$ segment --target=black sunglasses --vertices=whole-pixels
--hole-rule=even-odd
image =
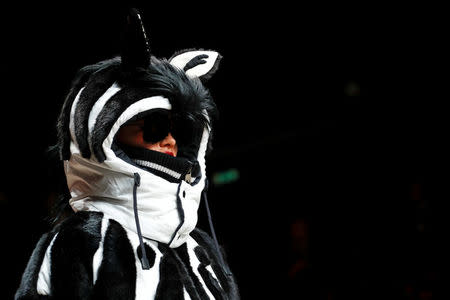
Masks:
[[[195,126],[192,121],[181,117],[174,116],[168,111],[163,110],[151,113],[144,118],[143,139],[149,143],[155,143],[161,141],[171,133],[178,145],[187,145],[193,142],[195,136],[197,131]]]
[[[173,131],[173,126],[169,112],[165,111],[158,111],[152,113],[148,115],[144,118],[143,137],[144,141],[151,143],[155,143],[162,140],[166,137]]]

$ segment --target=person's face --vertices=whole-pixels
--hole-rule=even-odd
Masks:
[[[173,156],[177,156],[178,148],[176,141],[169,131],[166,136],[158,141],[152,142],[146,141],[144,138],[144,130],[145,128],[144,123],[144,119],[142,119],[123,125],[119,130],[117,136],[117,140],[121,143],[131,146],[145,148],[151,150],[157,151],[163,153]]]

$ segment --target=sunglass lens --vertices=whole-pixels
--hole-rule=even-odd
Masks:
[[[150,115],[145,118],[144,123],[144,130],[143,137],[145,141],[151,143],[155,143],[164,139],[168,135],[170,128],[170,123],[168,113],[158,112]]]

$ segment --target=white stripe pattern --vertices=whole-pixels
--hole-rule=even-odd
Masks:
[[[103,245],[106,231],[109,225],[109,219],[105,218],[102,218],[101,227],[101,239],[99,243],[99,246],[96,251],[93,257],[93,263],[92,261],[93,267],[93,283],[94,285],[96,281],[98,276],[98,270],[100,266],[103,259]]]
[[[42,262],[38,277],[37,286],[37,293],[40,295],[49,295],[50,293],[51,288],[50,277],[51,269],[50,271],[51,261],[51,250],[53,246],[53,244],[55,240],[58,235],[58,232],[53,238],[46,250],[45,255]]]
[[[182,174],[174,171],[168,168],[158,164],[148,161],[136,159],[133,159],[133,160],[136,164],[160,171],[165,173],[169,175],[178,179],[180,178]]]

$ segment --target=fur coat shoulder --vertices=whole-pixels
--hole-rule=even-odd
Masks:
[[[29,261],[14,299],[106,299],[110,300],[147,299],[238,299],[239,297],[235,280],[226,263],[222,264],[212,239],[203,231],[195,229],[185,243],[176,248],[171,248],[162,243],[145,239],[145,250],[150,266],[148,270],[142,269],[140,259],[142,255],[137,234],[126,229],[113,219],[107,218],[100,212],[80,212],[75,214],[56,227],[50,232],[43,235],[37,244]]]

